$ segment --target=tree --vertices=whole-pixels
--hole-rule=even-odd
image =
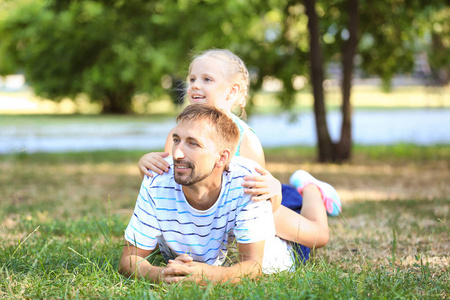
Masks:
[[[351,100],[351,86],[355,57],[359,57],[357,67],[365,73],[381,76],[385,90],[389,90],[392,77],[398,72],[410,72],[414,66],[414,55],[421,51],[427,51],[431,67],[449,72],[449,23],[450,11],[447,0],[395,0],[376,2],[364,0],[273,0],[269,1],[249,0],[185,0],[181,1],[161,0],[148,1],[140,0],[21,0],[15,1],[3,0],[0,5],[0,74],[22,70],[38,95],[58,100],[67,97],[75,98],[80,94],[88,95],[91,100],[101,102],[104,112],[128,112],[131,108],[133,94],[147,94],[149,100],[171,92],[170,81],[177,82],[185,78],[189,54],[213,47],[230,49],[243,58],[252,73],[254,91],[258,90],[268,75],[282,80],[284,89],[278,96],[282,107],[289,109],[295,101],[298,90],[294,86],[294,79],[300,75],[308,75],[314,98],[319,161],[342,161],[350,158],[352,145]],[[326,121],[325,95],[323,89],[327,66],[330,62],[342,64],[342,119],[341,136],[338,142],[331,140]]]
[[[161,79],[164,74],[172,74],[175,69],[183,69],[185,56],[181,57],[176,34],[177,24],[171,23],[163,12],[167,10],[172,18],[179,8],[170,1],[151,2],[134,0],[126,1],[60,1],[22,0],[17,2],[2,2],[3,7],[0,24],[0,34],[3,38],[0,42],[0,73],[5,74],[21,70],[37,95],[58,101],[66,97],[75,98],[81,94],[87,95],[92,101],[101,103],[105,113],[125,113],[131,110],[132,96],[137,93],[149,93],[150,99],[165,92],[161,85]]]
[[[100,0],[96,1],[82,0],[27,0],[7,1],[0,2],[0,74],[7,74],[21,70],[37,95],[57,101],[67,97],[74,99],[79,95],[87,95],[91,101],[101,103],[104,113],[126,113],[131,111],[133,94],[147,94],[150,101],[165,94],[180,95],[173,92],[185,76],[189,53],[212,47],[228,47],[233,49],[241,37],[234,34],[235,28],[246,28],[248,20],[246,16],[249,5],[241,1],[194,0],[184,1],[157,0],[153,1],[133,0]]]
[[[439,85],[445,85],[450,83],[450,56],[445,54],[450,53],[450,22],[448,21],[450,18],[450,3],[446,6],[439,10],[433,11],[429,17],[424,19],[430,29],[431,43],[426,44],[424,48],[425,48],[431,69],[431,77],[436,80]]]
[[[434,58],[449,59],[444,50],[449,50],[450,46],[449,40],[445,33],[449,31],[448,26],[443,25],[444,16],[449,16],[449,10],[444,1],[427,1],[417,0],[410,2],[403,1],[373,2],[357,0],[340,0],[320,2],[313,0],[304,0],[305,13],[308,17],[310,76],[314,99],[314,108],[318,146],[318,155],[319,161],[344,161],[351,157],[352,142],[351,129],[351,85],[355,55],[360,55],[362,63],[358,66],[370,74],[379,75],[383,80],[385,89],[389,89],[392,76],[398,72],[411,72],[414,66],[414,56],[419,50],[418,41],[423,40],[423,35],[429,33],[433,27],[441,28],[439,38],[434,37],[432,41],[445,41],[445,43],[433,42],[433,50],[440,49],[438,53],[429,53],[432,63]],[[335,61],[339,58],[342,62],[342,80],[341,84],[342,98],[342,119],[341,134],[339,142],[333,142],[330,137],[327,126],[323,87],[324,77],[324,66],[326,62]],[[298,5],[298,2],[288,1],[287,6]],[[364,42],[359,48],[359,35]],[[321,17],[318,17],[317,9],[319,9]],[[433,37],[437,31],[433,30]],[[289,8],[283,11],[290,12]]]
[[[267,38],[267,35],[259,39],[252,40],[254,50],[245,56],[245,60],[251,65],[256,65],[258,73],[256,87],[260,86],[265,76],[271,75],[283,80],[284,90],[280,95],[280,100],[284,108],[289,109],[294,102],[297,92],[293,86],[293,76],[310,74],[309,76],[314,98],[314,109],[318,146],[318,157],[320,161],[340,161],[348,159],[351,154],[352,139],[351,134],[351,109],[350,100],[351,80],[353,68],[353,59],[355,55],[357,44],[358,0],[342,1],[333,1],[321,6],[322,15],[329,18],[322,21],[317,15],[315,0],[307,0],[303,1],[284,1],[272,2],[272,6],[261,12],[262,18],[262,32],[274,33],[275,38]],[[342,109],[343,119],[340,141],[336,143],[331,140],[327,125],[325,99],[323,88],[323,83],[326,77],[324,69],[325,63],[342,56],[343,73],[342,80],[343,102]],[[343,39],[338,36],[331,45],[324,46],[324,36],[331,27],[336,28],[334,34],[348,28],[348,39]],[[338,17],[324,13],[332,7]],[[268,16],[275,20],[273,24]],[[309,73],[307,68],[309,64]]]
[[[331,157],[333,152],[331,138],[328,131],[325,108],[323,88],[322,88],[324,77],[322,51],[320,44],[320,36],[318,20],[315,5],[315,0],[305,0],[306,14],[308,17],[308,26],[310,37],[310,46],[309,50],[310,58],[310,70],[313,91],[314,99],[314,108],[319,154],[319,160],[323,161],[327,159],[327,157]]]
[[[353,62],[356,50],[357,43],[358,13],[358,0],[348,0],[348,39],[343,43],[342,54],[342,116],[341,137],[339,143],[333,143],[329,134],[327,125],[324,99],[323,86],[324,77],[323,72],[323,64],[322,51],[320,41],[319,23],[316,11],[316,4],[315,0],[305,0],[306,13],[308,17],[308,26],[310,37],[310,56],[311,74],[314,98],[314,111],[315,115],[318,144],[318,149],[319,161],[323,162],[328,161],[341,161],[349,159],[351,155],[352,142],[351,125],[351,107],[350,102],[352,74],[354,66]]]

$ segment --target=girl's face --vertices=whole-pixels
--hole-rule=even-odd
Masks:
[[[199,103],[205,103],[222,109],[231,110],[235,97],[232,97],[233,89],[231,84],[227,77],[227,66],[225,62],[216,58],[207,56],[196,59],[192,64],[187,80],[188,81],[187,94],[190,104]]]

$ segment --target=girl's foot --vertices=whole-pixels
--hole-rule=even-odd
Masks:
[[[342,210],[341,207],[341,201],[339,196],[334,188],[330,184],[318,180],[308,173],[302,170],[298,170],[292,175],[290,179],[290,183],[297,189],[300,194],[302,194],[302,191],[307,185],[312,184],[318,187],[322,195],[322,199],[326,209],[328,215],[333,216],[338,216]]]

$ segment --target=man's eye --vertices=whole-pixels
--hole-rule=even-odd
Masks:
[[[198,146],[198,143],[194,142],[193,142],[188,143],[192,146]]]
[[[173,142],[175,143],[178,143],[179,141],[179,139],[177,138],[173,138]]]

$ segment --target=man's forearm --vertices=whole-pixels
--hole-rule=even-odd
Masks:
[[[264,250],[265,241],[256,242],[254,243],[246,244],[238,243],[239,257],[239,262],[229,267],[225,268],[222,278],[221,282],[227,281],[234,282],[238,282],[243,277],[252,278],[256,278],[262,274],[262,265]]]
[[[155,282],[155,283],[159,282],[161,272],[163,268],[151,265],[145,258],[135,255],[128,255],[122,257],[119,266],[119,272],[124,275],[131,277],[132,276],[138,277]]]
[[[228,282],[235,283],[240,281],[243,277],[252,279],[257,277],[262,274],[262,267],[260,262],[254,261],[245,261],[243,262],[237,263],[229,267],[218,267],[222,268],[221,277],[217,282]]]

